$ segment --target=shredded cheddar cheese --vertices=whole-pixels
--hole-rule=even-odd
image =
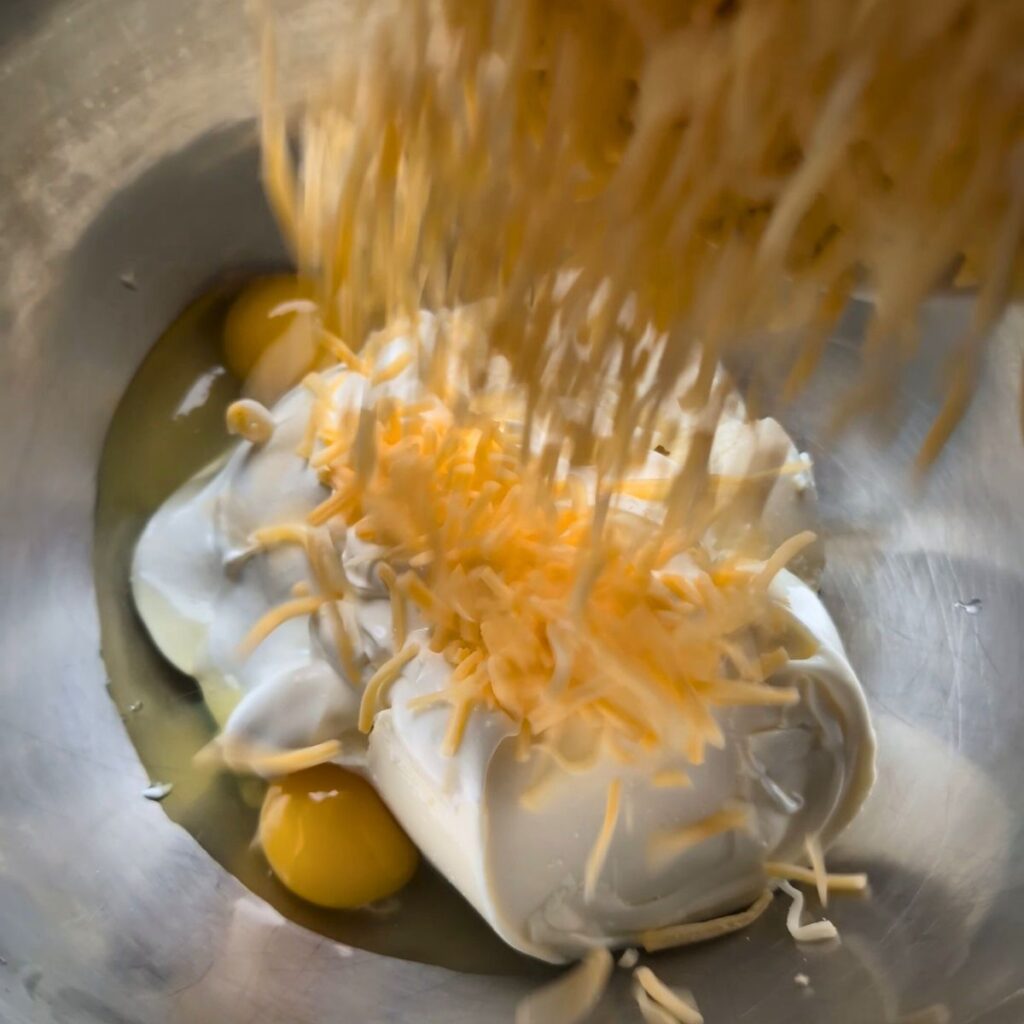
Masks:
[[[244,656],[250,654],[275,630],[285,622],[291,619],[310,615],[324,603],[324,597],[307,595],[293,598],[269,610],[254,624],[240,645],[240,653]]]
[[[385,366],[376,368],[371,377],[371,383],[375,385],[393,380],[412,363],[412,354],[408,351],[404,351]]]
[[[197,763],[222,763],[235,772],[246,772],[266,776],[278,776],[296,772],[328,762],[340,755],[342,748],[340,741],[332,739],[307,747],[288,750],[271,750],[260,748],[244,742],[236,737],[229,738],[221,736],[196,754],[195,759]]]
[[[443,656],[454,670],[445,689],[414,706],[448,705],[449,721],[442,749],[455,755],[474,709],[502,711],[564,771],[582,771],[604,750],[623,763],[663,747],[701,764],[707,747],[725,743],[715,711],[730,707],[788,705],[800,699],[796,688],[776,684],[772,677],[787,662],[792,620],[766,593],[772,579],[814,536],[799,534],[761,560],[717,554],[683,530],[619,513],[612,499],[617,487],[554,469],[526,450],[524,432],[469,405],[460,415],[431,403],[405,404],[391,397],[363,406],[354,416],[318,374],[304,383],[314,396],[308,459],[328,492],[303,523],[284,523],[254,531],[250,542],[258,549],[293,543],[305,549],[319,592],[294,598],[267,613],[252,629],[243,646],[249,652],[288,618],[319,611],[329,622],[345,677],[358,686],[356,633],[349,625],[351,588],[333,538],[354,534],[383,552],[377,572],[390,597],[394,650],[403,652],[411,607],[427,626],[429,650]],[[574,764],[561,753],[563,738],[580,716],[603,741]],[[368,732],[390,670],[368,682],[361,704],[360,728]],[[552,780],[543,773],[523,800],[533,806]],[[686,785],[683,773],[656,779],[655,785]],[[690,569],[669,572],[662,568],[681,555]],[[755,630],[761,655],[745,654]]]
[[[455,671],[439,700],[451,708],[444,752],[457,752],[469,717],[475,708],[501,710],[561,764],[560,741],[575,716],[584,714],[620,761],[666,744],[698,765],[707,745],[725,742],[713,710],[733,706],[791,704],[799,698],[794,688],[774,684],[771,677],[785,662],[786,614],[765,595],[769,580],[814,537],[801,533],[764,560],[722,557],[664,526],[618,515],[600,481],[581,494],[579,476],[543,478],[544,466],[524,449],[525,439],[514,425],[467,409],[461,418],[429,404],[410,410],[393,398],[363,407],[353,430],[352,416],[318,375],[310,375],[305,384],[314,396],[309,460],[330,492],[301,524],[282,524],[255,531],[251,542],[261,548],[284,543],[301,544],[307,551],[320,594],[295,599],[270,612],[252,628],[244,649],[251,650],[284,620],[321,609],[332,619],[342,665],[353,676],[355,653],[343,615],[350,586],[328,534],[343,536],[348,530],[387,553],[378,573],[390,596],[396,652],[405,644],[410,603],[427,623],[429,649],[446,657]],[[752,627],[779,639],[761,658],[741,657],[742,639]],[[691,573],[659,576],[660,567],[682,551],[694,567]],[[376,706],[366,687],[359,727],[369,729]]]
[[[692,781],[689,775],[680,770],[664,770],[654,773],[651,777],[651,785],[656,788],[688,788],[692,786]]]
[[[584,899],[591,900],[595,893],[598,879],[605,862],[614,833],[619,813],[621,794],[621,779],[615,778],[609,785],[607,794],[605,811],[600,831],[587,859],[584,874]]]
[[[651,861],[660,862],[670,859],[709,839],[727,832],[743,829],[749,825],[749,809],[744,806],[728,806],[698,822],[672,830],[654,834],[650,838],[648,846],[648,856]]]
[[[404,667],[419,652],[418,644],[409,643],[379,667],[367,682],[363,692],[359,710],[358,727],[361,732],[368,733],[372,727],[373,719],[388,688],[398,677]]]
[[[541,768],[538,775],[529,786],[519,797],[519,803],[525,809],[531,811],[538,811],[550,795],[558,781],[558,777],[555,766],[540,761]]]
[[[405,644],[406,630],[406,611],[405,598],[398,587],[397,578],[393,569],[390,565],[382,564],[378,570],[380,578],[388,589],[391,611],[394,651],[400,651]]]
[[[820,883],[815,871],[799,865],[769,861],[763,864],[767,877],[816,886]],[[868,887],[868,877],[865,873],[842,874],[825,873],[823,879],[826,892],[862,892]]]
[[[707,921],[680,924],[641,932],[638,938],[640,943],[647,952],[653,952],[695,944],[726,935],[746,928],[759,918],[767,909],[773,898],[773,893],[767,890],[747,909],[739,913],[721,916]]]
[[[825,867],[824,855],[819,837],[815,835],[806,835],[805,840],[805,849],[813,872],[817,894],[823,907],[827,907],[829,890],[827,873]]]

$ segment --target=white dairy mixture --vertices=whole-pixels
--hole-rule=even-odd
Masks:
[[[298,749],[333,737],[342,739],[341,763],[365,773],[418,847],[512,946],[548,961],[572,959],[588,946],[629,944],[641,930],[715,916],[752,902],[765,886],[763,861],[799,859],[806,835],[819,835],[825,845],[851,820],[873,779],[874,740],[863,696],[830,617],[808,584],[787,570],[777,575],[770,592],[818,642],[814,656],[790,663],[773,681],[797,686],[803,699],[791,707],[726,708],[718,714],[727,741],[698,767],[664,751],[628,767],[607,757],[582,772],[555,767],[536,807],[520,801],[551,757],[536,749],[525,763],[513,758],[514,725],[500,712],[473,711],[458,753],[448,759],[440,753],[448,716],[445,704],[413,712],[408,699],[443,688],[451,670],[444,658],[422,647],[390,690],[390,707],[378,713],[368,738],[355,728],[360,695],[344,678],[322,615],[283,622],[246,660],[238,655],[241,641],[262,614],[292,597],[292,587],[309,578],[305,555],[293,546],[245,557],[253,529],[302,519],[326,494],[296,449],[303,435],[313,398],[300,387],[274,407],[275,433],[262,448],[243,441],[225,460],[198,474],[166,502],[147,525],[135,553],[132,581],[135,605],[158,647],[175,666],[197,678],[225,736],[266,750]],[[341,606],[354,618],[365,675],[393,654],[390,604],[374,569],[377,550],[351,535],[337,538],[348,575],[359,587],[361,600]],[[793,460],[800,456],[775,420],[745,423],[738,399],[716,433],[711,468],[721,474],[743,474],[770,445],[786,445]],[[656,833],[699,821],[739,800],[751,805],[753,828],[711,838],[664,862],[650,863],[647,840]],[[763,527],[775,543],[815,524],[815,496],[809,469],[773,480]],[[340,400],[357,404],[386,393],[407,399],[423,394],[412,365],[394,380],[374,388],[360,375],[338,370],[324,375]],[[601,827],[609,781],[622,778],[622,809],[595,891],[584,898],[584,867]],[[656,771],[684,768],[693,782],[689,788],[658,788],[651,780]],[[677,464],[652,452],[643,476],[667,476]],[[386,365],[407,342],[399,338],[384,347],[377,362]],[[625,509],[653,517],[657,506],[625,498]],[[809,577],[818,569],[819,550],[796,567]]]

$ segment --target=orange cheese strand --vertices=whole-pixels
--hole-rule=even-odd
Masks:
[[[255,623],[240,645],[241,656],[248,656],[279,626],[290,619],[310,615],[324,603],[325,598],[317,596],[304,596],[294,598],[270,610]]]

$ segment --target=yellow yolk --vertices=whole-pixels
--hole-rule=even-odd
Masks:
[[[418,862],[418,852],[372,787],[364,779],[332,764],[325,764],[276,779],[266,792],[260,817],[259,834],[261,845],[274,873],[289,890],[309,902],[331,908],[356,908],[389,896],[403,887],[411,879]]]
[[[241,292],[230,308],[225,320],[223,342],[224,360],[229,369],[250,386],[247,390],[262,401],[273,401],[313,367],[316,357],[315,322],[309,305],[315,297],[313,282],[284,274],[257,278]]]

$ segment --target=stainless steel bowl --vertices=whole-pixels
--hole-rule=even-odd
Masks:
[[[171,1022],[510,1021],[517,999],[537,983],[536,976],[471,974],[346,948],[284,919],[230,876],[141,792],[148,781],[104,684],[90,554],[97,460],[113,407],[144,352],[181,307],[221,270],[281,255],[256,182],[253,131],[255,65],[250,35],[238,0],[8,0],[0,13],[0,217],[4,270],[0,284],[0,631],[0,1019],[6,1022]],[[934,1021],[1017,1024],[1024,1019],[1024,692],[1024,541],[1020,530],[1024,461],[1017,422],[1021,320],[1008,317],[993,351],[976,406],[923,489],[913,486],[909,461],[932,413],[928,359],[907,390],[908,419],[888,449],[855,434],[827,452],[815,439],[844,375],[854,364],[865,309],[854,305],[829,351],[824,374],[789,422],[815,453],[831,550],[824,590],[868,690],[881,738],[880,779],[866,811],[833,856],[834,864],[870,871],[870,898],[837,900],[829,911],[844,935],[839,948],[796,947],[785,930],[781,903],[746,934],[656,959],[657,973],[695,989],[709,1023]],[[945,297],[926,310],[922,331],[934,356],[966,323],[963,303]],[[594,1020],[636,1019],[623,971]]]

